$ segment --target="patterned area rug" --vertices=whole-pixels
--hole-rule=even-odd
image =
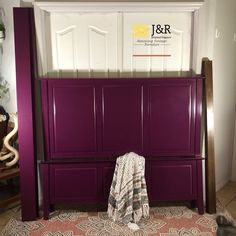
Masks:
[[[1,234],[3,236],[80,236],[84,235],[91,236],[152,236],[156,235],[165,236],[207,236],[216,235],[217,226],[214,215],[205,214],[203,215],[198,215],[198,213],[185,207],[180,206],[176,207],[158,207],[150,209],[150,217],[147,219],[142,219],[138,224],[140,228],[139,230],[135,231],[130,230],[127,226],[120,223],[116,223],[110,220],[105,212],[79,212],[75,210],[71,210],[55,211],[50,215],[50,219],[46,221],[42,219],[30,222],[24,222],[20,221],[19,216],[15,218],[12,218],[3,230]]]

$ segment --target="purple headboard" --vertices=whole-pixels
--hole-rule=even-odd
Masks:
[[[42,85],[42,96],[45,136],[46,160],[66,159],[75,158],[112,158],[130,151],[134,151],[140,154],[150,157],[199,156],[200,152],[200,128],[202,81],[200,77],[190,77],[186,78],[118,79],[44,79],[41,81]]]

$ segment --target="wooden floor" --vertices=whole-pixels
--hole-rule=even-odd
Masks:
[[[19,172],[19,167],[14,167],[10,168],[1,168],[0,171],[0,209],[2,209],[9,205],[10,204],[15,202],[20,199],[19,184],[19,176],[20,170]]]
[[[228,182],[224,187],[217,192],[217,198],[224,207],[231,213],[232,217],[236,220],[236,182]]]
[[[19,183],[19,169],[18,167],[8,168],[0,166],[0,231],[1,233],[1,228],[5,225],[12,216],[16,216],[16,211],[18,211],[18,215],[20,215],[20,195],[19,188],[20,190]]]
[[[232,217],[236,220],[236,182],[228,182],[224,187],[217,192],[217,198],[226,209],[231,213]],[[16,217],[16,216],[20,217],[20,203],[19,201],[11,205],[8,208],[4,209],[0,209],[0,232],[1,232],[3,228],[12,217]]]
[[[13,203],[6,208],[4,209],[0,209],[0,234],[1,236],[1,232],[4,227],[8,222],[11,218],[18,216],[20,217],[20,201],[16,201],[18,202]]]

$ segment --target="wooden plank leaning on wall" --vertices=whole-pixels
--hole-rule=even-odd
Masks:
[[[204,119],[205,141],[205,145],[206,159],[205,163],[206,197],[206,211],[211,214],[216,213],[216,200],[215,177],[215,163],[214,140],[214,124],[213,101],[213,82],[212,65],[212,61],[207,58],[203,58],[202,63],[202,75],[205,77],[203,89],[204,99],[203,103]]]

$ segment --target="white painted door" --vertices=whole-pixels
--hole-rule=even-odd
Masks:
[[[154,76],[158,74],[158,72],[169,71],[185,71],[190,69],[191,51],[191,37],[192,13],[125,13],[123,19],[124,24],[123,25],[123,71],[130,71],[136,74],[134,76]]]
[[[59,77],[71,75],[75,77],[104,77],[111,76],[113,73],[118,71],[117,58],[117,13],[88,13],[90,14],[76,13],[72,14],[52,13],[50,18],[51,26],[51,43],[52,55],[52,71],[59,71]]]
[[[47,42],[48,53],[52,55],[48,65],[48,71],[52,76],[65,77],[115,77],[120,76],[124,77],[129,76],[135,77],[144,76],[157,76],[160,72],[171,71],[187,71],[191,69],[192,16],[192,12],[176,13],[125,13],[119,12],[109,13],[51,13],[48,22],[50,38]]]

